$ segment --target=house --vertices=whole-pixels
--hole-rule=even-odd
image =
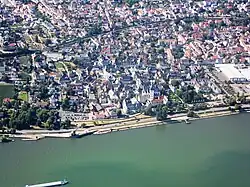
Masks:
[[[152,100],[151,101],[147,101],[146,106],[148,107],[149,106],[153,107],[161,104],[165,104],[169,101],[168,100],[167,96],[162,96],[155,98]]]
[[[109,111],[108,109],[109,118],[117,118],[118,116],[117,115],[117,111],[116,110],[118,109],[110,109]]]
[[[95,102],[96,100],[96,98],[94,94],[92,93],[91,93],[87,96],[89,96],[88,100],[90,101],[88,102]]]
[[[125,114],[132,114],[136,113],[140,111],[142,105],[141,104],[141,103],[136,100],[138,99],[133,98],[131,99],[124,99],[122,103],[122,113]]]
[[[42,73],[39,73],[39,79],[41,80],[45,80],[46,78],[46,76],[44,72],[40,72]]]
[[[93,112],[89,113],[89,118],[90,120],[103,119],[107,119],[109,115],[107,112],[103,111],[99,112]]]
[[[46,52],[42,53],[46,56],[48,61],[58,61],[63,59],[63,55],[59,53]]]
[[[139,93],[138,97],[138,101],[141,103],[145,104],[149,99],[150,101],[151,95],[152,94],[148,91],[144,89],[143,89],[141,93]]]
[[[110,104],[110,100],[109,100],[108,96],[104,95],[102,95],[99,100],[100,104],[103,106],[109,105]]]
[[[100,104],[96,103],[91,103],[90,105],[90,109],[92,109],[94,111],[99,112],[103,110],[103,108]]]
[[[0,62],[0,73],[4,73],[5,71],[5,62],[1,61]]]
[[[133,79],[132,76],[126,75],[121,77],[121,82],[124,84],[132,84],[133,83]]]
[[[151,86],[153,87],[150,89],[150,100],[152,100],[156,98],[159,98],[161,94],[160,91],[161,90],[157,87],[155,86]]]

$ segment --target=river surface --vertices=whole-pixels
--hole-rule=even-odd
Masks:
[[[70,181],[69,187],[234,187],[238,186],[243,187],[250,187],[250,114],[241,114],[241,115],[196,121],[189,125],[183,124],[175,124],[168,126],[153,127],[113,133],[99,136],[95,135],[79,139],[45,139],[38,142],[32,142],[18,141],[8,144],[0,144],[0,187],[24,187],[25,184],[30,184],[60,180],[66,178]]]

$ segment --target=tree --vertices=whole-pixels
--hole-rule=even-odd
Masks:
[[[26,111],[21,111],[16,120],[16,123],[15,124],[17,129],[20,130],[25,129],[29,129],[30,127],[30,120],[29,120],[30,118],[29,113]]]
[[[91,28],[90,29],[88,32],[89,36],[97,35],[101,33],[102,31],[101,26],[98,24],[96,24]]]
[[[242,95],[239,96],[238,99],[242,104],[246,103],[246,97],[243,92]]]
[[[21,110],[24,111],[28,111],[29,107],[30,109],[30,104],[26,102],[25,101],[21,107]]]
[[[8,109],[0,108],[1,118],[0,123],[0,127],[3,128],[3,127],[21,130],[30,128],[30,125],[36,125],[40,126],[44,125],[44,127],[53,128],[60,128],[60,124],[58,125],[60,118],[59,113],[55,111],[51,111],[43,109],[36,109],[38,108],[31,106],[28,102],[24,102],[21,107],[19,106],[21,102],[17,100],[15,101],[10,102],[10,108]]]
[[[80,61],[79,60],[75,58],[73,61],[74,64],[76,65],[80,65]]]
[[[62,105],[62,109],[64,110],[68,110],[70,107],[69,98],[67,97],[63,100]]]
[[[40,121],[42,122],[46,122],[48,120],[49,116],[49,111],[45,109],[40,109],[39,111],[38,109],[37,115],[38,119],[42,120]]]
[[[48,129],[53,129],[54,127],[54,121],[52,117],[49,117],[47,121],[46,120],[47,126]]]
[[[189,110],[187,114],[187,117],[196,117],[196,115],[194,111],[190,110]]]
[[[240,93],[238,91],[236,96],[237,96],[238,99],[240,97]]]
[[[236,98],[234,97],[229,98],[229,102],[228,100],[230,106],[234,106],[236,103]]]
[[[156,117],[157,120],[160,121],[164,118],[162,118],[163,114],[162,116],[162,111],[161,110],[157,112]]]
[[[68,119],[65,120],[65,121],[61,123],[61,127],[65,129],[67,129],[71,127],[71,121]]]
[[[144,112],[145,115],[148,115],[153,116],[154,114],[153,109],[152,111],[152,107],[147,107]]]
[[[184,51],[182,46],[180,46],[178,47],[173,49],[173,54],[174,58],[179,59],[183,57],[184,55]]]
[[[168,112],[167,107],[162,107],[162,114],[161,112],[162,116],[162,119],[165,120],[167,119],[167,114]]]
[[[162,120],[166,120],[167,118],[168,110],[167,106],[162,105],[158,105],[157,108],[156,119],[160,121]]]
[[[46,47],[47,46],[51,44],[52,44],[52,43],[51,39],[46,39],[45,42]]]
[[[49,97],[48,92],[49,92],[48,88],[44,85],[43,84],[39,90],[38,98],[39,97],[41,99],[47,99]]]
[[[139,2],[139,0],[126,0],[126,3],[131,7],[135,4]]]
[[[176,91],[176,95],[180,97],[181,98],[183,93],[181,89],[177,89]]]
[[[35,41],[36,43],[40,43],[40,41],[38,35],[35,36]]]
[[[117,115],[118,118],[122,116],[122,111],[119,109],[116,111]]]
[[[237,110],[241,110],[241,105],[237,104],[235,104],[234,109]]]
[[[181,84],[180,83],[179,80],[174,79],[172,80],[171,81],[171,85],[177,87]]]

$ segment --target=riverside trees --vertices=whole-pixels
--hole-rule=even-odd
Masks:
[[[43,128],[54,129],[59,129],[60,127],[60,118],[58,112],[51,110],[44,109],[34,106],[33,106],[26,102],[22,102],[24,103],[22,104],[16,102],[21,102],[19,101],[14,100],[9,102],[3,104],[3,105],[0,109],[0,129],[6,128],[19,129],[17,130],[30,129],[32,125],[33,126],[38,126]],[[20,107],[17,106],[22,106]]]
[[[168,115],[167,116],[168,112],[168,108],[166,106],[162,106],[160,104],[156,113],[156,116],[157,120],[162,121],[162,120],[166,120]]]
[[[144,110],[144,113],[145,115],[156,116],[157,120],[162,121],[162,120],[166,120],[169,112],[168,107],[165,105],[159,105],[155,108],[149,107]]]

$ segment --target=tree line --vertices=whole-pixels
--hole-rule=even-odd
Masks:
[[[68,120],[65,122],[61,123],[61,119],[58,112],[54,110],[50,110],[41,108],[36,106],[34,106],[26,102],[22,102],[18,100],[13,100],[8,102],[4,102],[1,108],[0,109],[0,129],[16,129],[18,130],[29,129],[33,126],[37,126],[43,128],[50,129],[54,129],[67,128],[70,126],[70,122]]]

